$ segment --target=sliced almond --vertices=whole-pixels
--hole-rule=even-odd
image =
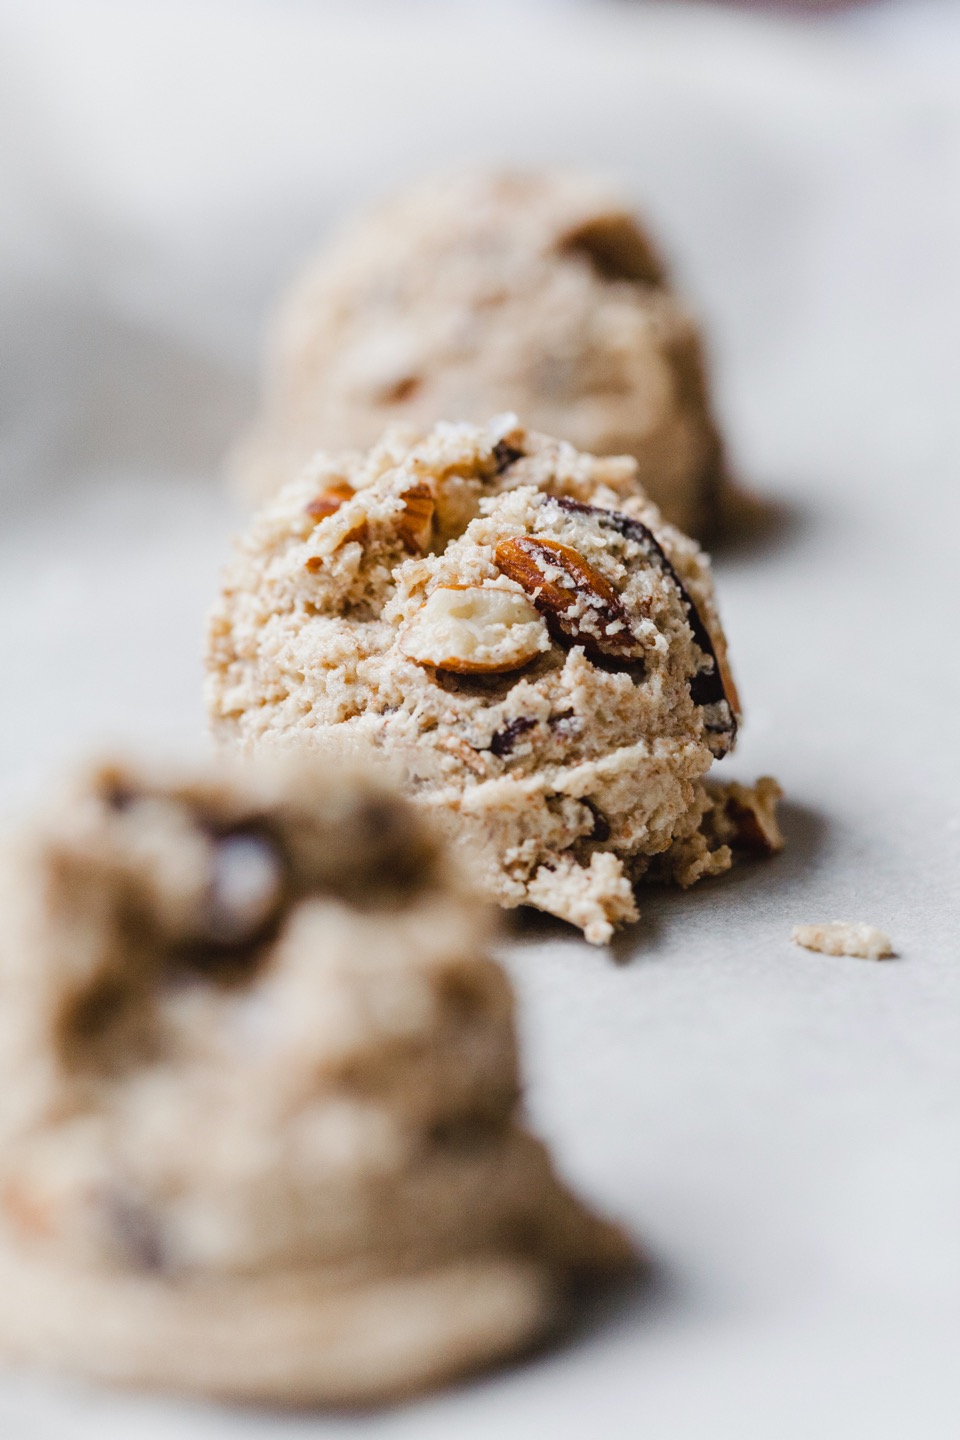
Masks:
[[[400,650],[417,663],[460,674],[496,674],[520,668],[551,645],[542,617],[530,602],[515,591],[483,586],[452,586],[435,589],[401,634]]]
[[[435,506],[433,495],[429,487],[421,483],[412,487],[402,494],[403,510],[398,521],[398,532],[405,548],[415,553],[421,553],[427,550],[430,544]]]
[[[593,215],[572,229],[560,240],[560,254],[578,255],[587,260],[600,278],[607,281],[629,281],[657,285],[663,283],[663,268],[646,237],[629,214],[614,211]]]
[[[522,586],[537,608],[565,640],[582,645],[595,654],[627,661],[643,658],[643,647],[631,631],[627,614],[618,594],[576,549],[554,540],[531,536],[518,536],[501,541],[496,548],[495,560],[502,572]]]

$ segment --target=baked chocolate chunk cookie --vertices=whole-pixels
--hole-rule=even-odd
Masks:
[[[436,821],[478,887],[505,907],[529,903],[582,927],[589,941],[604,942],[617,923],[636,918],[633,884],[654,860],[684,883],[729,867],[730,846],[708,843],[701,821],[711,805],[702,777],[735,740],[738,707],[705,555],[638,493],[634,460],[588,456],[504,418],[485,427],[440,424],[420,443],[395,433],[365,456],[339,463],[319,456],[255,518],[227,572],[210,622],[208,704],[216,736],[241,747],[370,745],[404,767],[411,793]]]
[[[115,1382],[280,1402],[368,1403],[407,1393],[516,1352],[541,1338],[561,1316],[571,1278],[623,1267],[631,1252],[620,1231],[589,1214],[555,1178],[545,1149],[520,1125],[512,994],[502,970],[483,955],[487,915],[463,889],[417,815],[378,780],[303,761],[185,780],[118,765],[91,772],[21,839],[4,864],[0,973],[0,1346],[9,1355]]]
[[[594,454],[633,454],[641,484],[667,517],[692,534],[703,535],[715,521],[723,474],[722,448],[711,411],[700,336],[691,314],[669,284],[661,258],[621,198],[589,179],[564,174],[472,171],[420,183],[353,227],[303,275],[282,306],[269,349],[263,412],[257,431],[238,455],[239,480],[248,493],[263,498],[294,476],[315,449],[366,448],[390,425],[402,421],[424,428],[445,417],[484,422],[492,413],[517,409],[532,427],[559,436]]]

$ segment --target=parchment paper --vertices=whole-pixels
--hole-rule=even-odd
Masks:
[[[503,945],[521,994],[529,1111],[572,1180],[642,1237],[656,1262],[657,1284],[609,1299],[568,1344],[530,1362],[402,1411],[357,1419],[249,1412],[110,1395],[13,1373],[0,1379],[2,1440],[303,1440],[307,1436],[777,1439],[956,1436],[960,1427],[960,1028],[958,683],[960,404],[960,114],[957,7],[919,3],[863,11],[815,28],[690,6],[386,6],[167,0],[0,3],[0,803],[11,814],[61,760],[107,742],[198,744],[201,619],[239,513],[219,488],[218,461],[253,407],[260,326],[271,295],[343,210],[408,176],[467,157],[587,164],[609,171],[645,209],[710,328],[719,402],[737,470],[781,507],[765,538],[718,558],[719,593],[749,716],[731,774],[776,773],[788,792],[786,854],[685,894],[650,891],[641,923],[609,955],[544,922],[526,926]],[[844,917],[888,928],[902,958],[882,964],[814,956],[787,943],[792,923]]]

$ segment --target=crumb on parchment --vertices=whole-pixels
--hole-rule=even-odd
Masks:
[[[843,920],[829,923],[800,925],[793,928],[791,938],[794,943],[808,949],[829,955],[846,956],[878,960],[895,956],[890,938],[878,928],[865,923],[850,923]]]

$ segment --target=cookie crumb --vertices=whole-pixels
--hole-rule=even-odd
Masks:
[[[870,924],[836,921],[831,923],[794,926],[790,936],[794,943],[810,950],[825,954],[878,960],[896,956],[890,938],[883,932]]]

